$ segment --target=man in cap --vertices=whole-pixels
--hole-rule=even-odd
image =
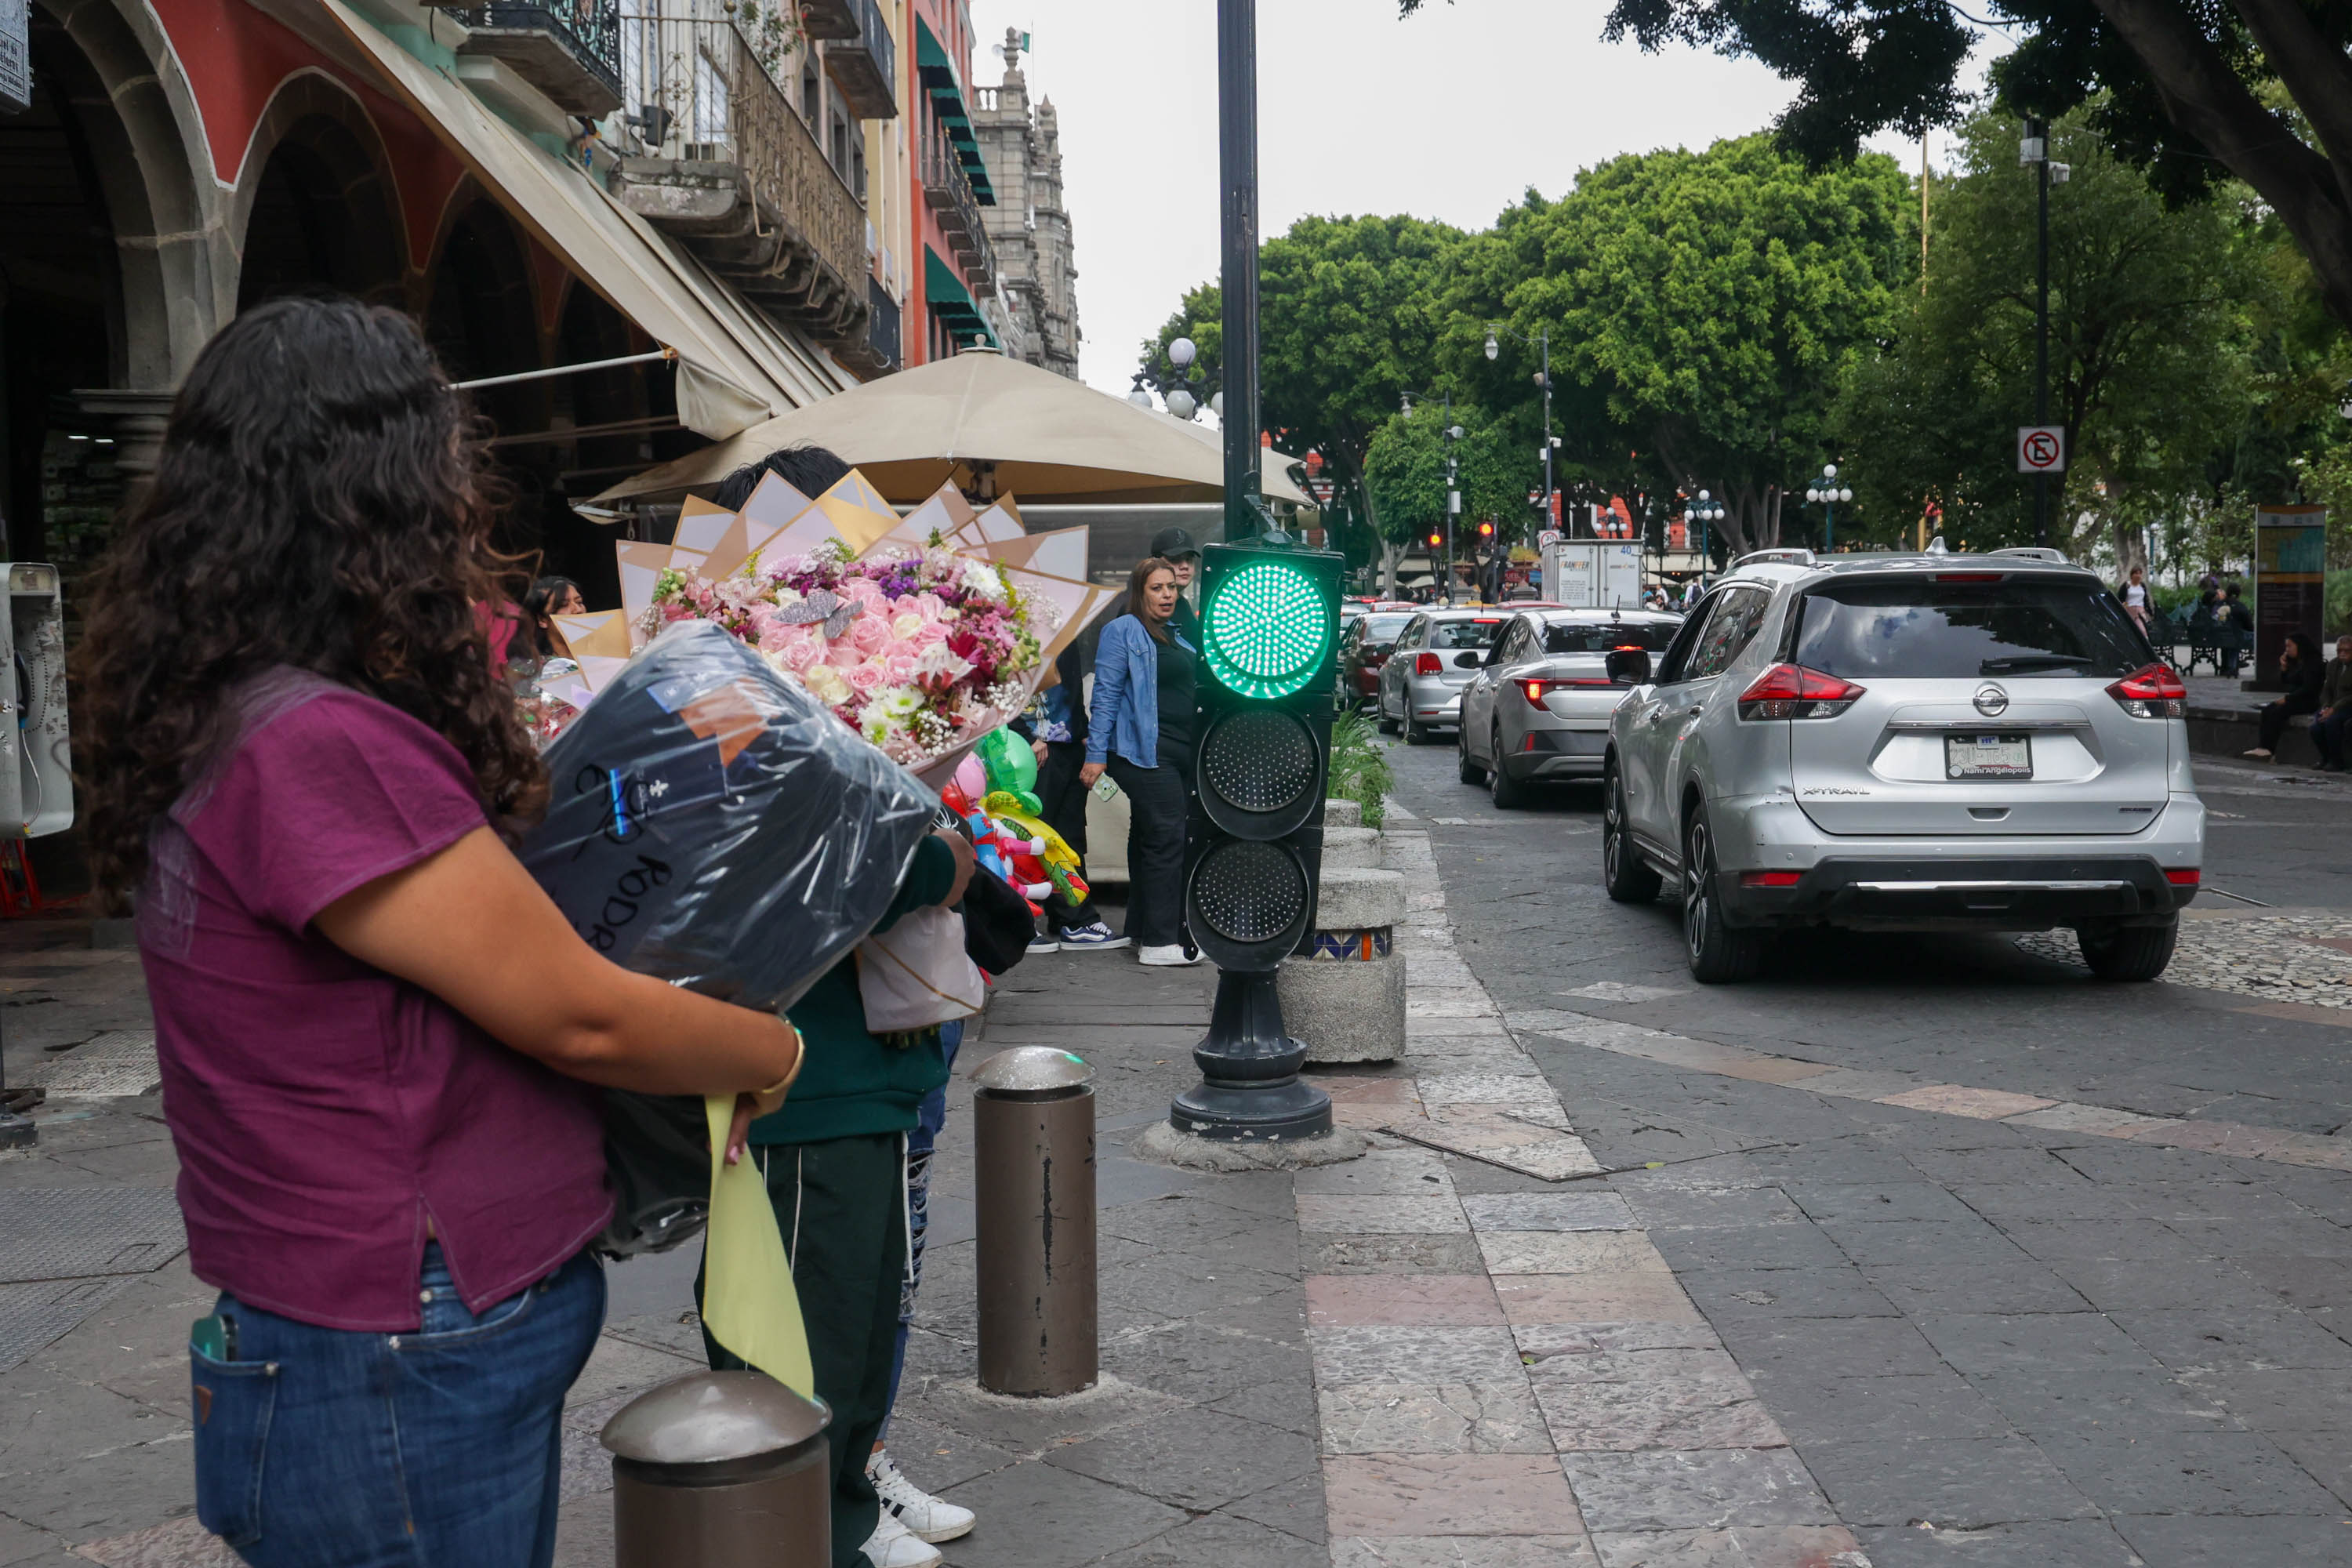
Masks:
[[[1179,596],[1169,626],[1194,647],[1201,647],[1198,617],[1191,593],[1202,556],[1191,534],[1181,527],[1172,526],[1160,531],[1151,540],[1150,555],[1169,560],[1174,567]]]

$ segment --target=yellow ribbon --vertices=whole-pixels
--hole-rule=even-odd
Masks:
[[[733,1096],[713,1096],[706,1100],[713,1175],[706,1235],[703,1321],[712,1337],[729,1352],[803,1396],[814,1398],[812,1360],[794,1281],[765,1183],[751,1154],[730,1167],[723,1156],[735,1102]]]

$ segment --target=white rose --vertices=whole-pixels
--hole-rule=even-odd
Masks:
[[[818,664],[811,667],[802,678],[808,690],[821,701],[830,706],[837,706],[848,700],[851,694],[850,688],[838,671],[829,665]]]

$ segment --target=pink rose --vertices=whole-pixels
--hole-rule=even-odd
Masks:
[[[891,626],[886,617],[873,614],[862,615],[851,624],[846,639],[861,655],[871,656],[887,647],[892,639]]]
[[[886,671],[877,664],[867,662],[855,666],[845,672],[845,678],[852,690],[860,697],[867,697],[886,684]]]
[[[803,635],[786,643],[782,649],[782,655],[787,668],[796,675],[802,674],[823,660],[826,650],[822,638],[814,636]],[[807,628],[793,628],[805,634]]]
[[[862,577],[852,577],[843,582],[836,591],[841,597],[862,607],[883,604],[885,599],[880,587],[869,579]]]

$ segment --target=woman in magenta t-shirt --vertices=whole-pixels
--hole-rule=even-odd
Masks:
[[[94,868],[110,892],[134,893],[194,1271],[223,1295],[191,1342],[198,1516],[256,1565],[547,1564],[552,1554],[562,1403],[602,1326],[604,1281],[586,1247],[608,1219],[595,1083],[670,1094],[744,1093],[737,1122],[775,1105],[800,1057],[789,1025],[626,973],[591,952],[508,850],[499,830],[544,802],[541,767],[491,666],[474,605],[499,600],[482,460],[462,405],[407,317],[349,301],[279,300],[239,316],[202,352],[177,398],[153,485],[126,521],[92,588],[78,691]]]

